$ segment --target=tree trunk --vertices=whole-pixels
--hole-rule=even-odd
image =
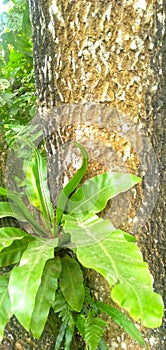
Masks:
[[[166,288],[165,284],[164,227],[164,112],[165,70],[163,60],[165,47],[164,20],[164,12],[165,2],[158,0],[141,1],[135,0],[128,1],[124,0],[118,1],[95,0],[91,1],[81,0],[30,0],[31,16],[33,29],[34,59],[36,86],[38,101],[39,118],[47,138],[47,148],[50,159],[50,179],[51,193],[57,193],[64,180],[71,175],[67,168],[73,165],[72,160],[62,163],[71,140],[75,139],[85,145],[90,153],[91,158],[88,177],[111,167],[117,170],[127,170],[143,176],[142,186],[138,187],[138,191],[130,194],[124,217],[123,212],[126,196],[112,203],[113,213],[108,210],[104,215],[113,216],[116,224],[135,234],[153,276],[155,289],[164,297]],[[110,349],[142,349],[133,341],[117,326],[112,323],[105,336]],[[157,330],[143,330],[148,349],[164,349],[164,327]],[[107,285],[97,274],[89,273],[90,284],[94,289],[94,294],[107,301],[109,293]],[[37,341],[37,349],[43,349],[43,341]],[[44,349],[52,348],[45,344]],[[57,169],[59,175],[55,180]],[[56,205],[56,194],[53,200]],[[78,343],[74,349],[80,348]]]

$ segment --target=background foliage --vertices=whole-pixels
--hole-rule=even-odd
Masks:
[[[35,93],[32,46],[31,33],[31,26],[29,14],[29,4],[27,0],[7,0],[2,3],[9,5],[9,10],[6,12],[2,12],[0,16],[0,126],[4,132],[7,140],[9,142],[12,134],[20,130],[20,126],[26,124],[34,115],[36,98]]]

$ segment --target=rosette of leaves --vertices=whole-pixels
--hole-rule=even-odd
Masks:
[[[108,349],[102,337],[106,323],[102,318],[103,312],[108,315],[139,343],[144,347],[144,341],[140,332],[124,313],[107,304],[93,300],[84,283],[82,267],[93,269],[101,274],[109,282],[111,296],[114,302],[121,308],[127,311],[134,321],[140,321],[144,326],[152,328],[161,326],[163,311],[162,297],[153,291],[152,280],[147,264],[143,260],[142,256],[133,236],[117,228],[107,219],[103,219],[97,215],[106,207],[108,200],[136,185],[141,179],[135,175],[106,172],[80,184],[87,169],[88,157],[86,150],[79,144],[75,143],[82,153],[82,165],[68,184],[64,187],[59,195],[56,208],[52,206],[47,180],[47,163],[41,152],[34,146],[31,159],[23,161],[23,170],[25,177],[23,182],[26,198],[39,215],[35,217],[28,209],[20,195],[4,188],[0,188],[0,195],[5,197],[6,201],[0,203],[0,217],[15,217],[21,224],[23,228],[4,227],[0,228],[0,267],[12,265],[11,271],[0,276],[0,339],[3,340],[4,328],[13,314],[25,329],[32,333],[34,337],[39,338],[42,333],[51,308],[61,317],[62,323],[55,345],[56,350],[60,349],[62,342],[65,350],[70,349],[75,328],[81,334],[89,350]],[[30,227],[30,234],[25,227]]]

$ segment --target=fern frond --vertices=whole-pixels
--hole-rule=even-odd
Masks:
[[[90,311],[85,321],[85,341],[89,349],[90,350],[96,350],[97,348],[104,331],[104,329],[107,325],[107,323],[105,321],[98,317],[94,316],[93,312]]]
[[[72,310],[67,302],[66,302],[62,293],[60,289],[57,294],[56,292],[55,300],[52,306],[53,309],[55,313],[59,313],[58,317],[62,319],[62,321],[70,322],[69,321],[72,316]]]
[[[108,348],[104,340],[102,339],[101,338],[97,349],[98,350],[108,350]]]
[[[58,317],[62,318],[62,323],[56,342],[55,346],[55,350],[59,350],[61,345],[62,341],[64,342],[64,350],[70,350],[70,346],[72,342],[74,331],[75,326],[75,322],[73,318],[72,311],[69,306],[67,302],[66,302],[62,293],[60,289],[56,294],[54,303],[53,303],[52,307],[55,313],[58,313]]]
[[[83,316],[82,312],[77,319],[76,324],[76,326],[79,332],[83,339],[85,339],[85,321],[86,319],[84,314]]]

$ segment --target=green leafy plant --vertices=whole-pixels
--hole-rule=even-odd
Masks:
[[[17,133],[18,128],[26,124],[34,116],[36,109],[36,102],[34,78],[31,30],[31,26],[29,12],[29,2],[26,0],[9,0],[9,9],[0,14],[0,126],[2,129],[6,138],[7,143],[10,143],[11,137]]]
[[[84,281],[84,269],[89,268],[98,272],[108,281],[110,288],[111,298],[136,321],[140,321],[144,326],[152,328],[160,327],[163,313],[163,303],[160,295],[153,291],[152,280],[147,264],[143,260],[141,253],[135,242],[135,238],[128,233],[114,227],[110,220],[101,218],[97,214],[106,207],[108,200],[129,189],[141,181],[136,175],[105,172],[80,184],[87,169],[88,163],[88,156],[86,151],[80,144],[74,143],[79,149],[82,155],[82,165],[66,186],[62,190],[57,201],[56,212],[51,202],[47,179],[47,163],[45,158],[37,148],[33,145],[31,160],[23,160],[23,171],[25,176],[22,185],[24,189],[24,196],[4,188],[0,188],[0,195],[9,200],[0,203],[0,218],[8,216],[16,218],[21,224],[23,228],[4,227],[0,229],[0,266],[14,265],[10,271],[0,276],[0,337],[2,341],[4,328],[11,317],[14,314],[23,327],[37,338],[41,336],[51,307],[58,314],[62,322],[55,345],[55,350],[60,349],[62,342],[65,350],[70,349],[75,329],[81,334],[89,350],[108,349],[102,337],[107,323],[102,317],[103,313],[108,315],[134,339],[143,346],[145,345],[141,334],[135,325],[124,313],[113,307],[94,299]],[[34,209],[35,215],[28,209],[29,205]],[[29,204],[25,205],[24,200],[25,194]]]

